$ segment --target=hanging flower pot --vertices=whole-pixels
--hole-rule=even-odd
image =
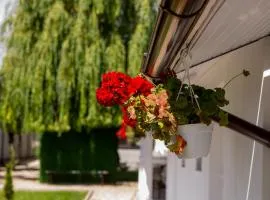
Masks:
[[[207,125],[200,123],[196,124],[192,124],[182,125],[178,126],[177,133],[178,134],[187,142],[187,144],[182,153],[183,154],[178,154],[179,159],[180,158],[193,158],[206,157],[208,154],[210,149],[212,136],[213,128],[213,124]]]
[[[213,126],[211,123],[213,118],[222,126],[228,125],[228,115],[221,108],[229,104],[229,102],[225,97],[225,92],[224,88],[218,88],[210,89],[190,83],[189,71],[187,66],[183,79],[178,79],[176,73],[169,69],[160,74],[159,84],[155,84],[142,75],[132,78],[122,73],[116,72],[109,72],[103,75],[101,86],[97,90],[97,99],[100,104],[106,106],[112,106],[117,105],[121,106],[123,114],[123,123],[120,136],[125,138],[125,129],[127,125],[135,129],[135,136],[140,137],[144,137],[147,133],[151,133],[153,138],[163,141],[168,149],[176,154],[179,158],[194,158],[207,156],[210,148]],[[250,73],[244,69],[237,77],[243,74],[246,76]],[[183,80],[188,79],[187,83]]]

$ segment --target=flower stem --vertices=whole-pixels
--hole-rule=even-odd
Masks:
[[[243,74],[243,72],[242,72],[238,74],[233,77],[224,85],[223,89],[230,84],[233,80],[237,78]]]

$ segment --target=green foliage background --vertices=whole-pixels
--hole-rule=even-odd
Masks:
[[[95,89],[99,86],[101,74],[106,71],[113,70],[127,72],[131,75],[138,74],[143,53],[146,49],[155,13],[156,0],[72,0],[19,0],[15,15],[10,18],[5,25],[4,32],[7,49],[1,70],[2,90],[0,102],[0,119],[5,129],[15,132],[65,132],[74,129],[79,130],[83,127],[91,128],[101,126],[106,127],[118,124],[120,121],[119,108],[103,108],[97,105],[95,97]]]

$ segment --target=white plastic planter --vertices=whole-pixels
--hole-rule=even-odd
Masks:
[[[178,155],[179,158],[195,158],[204,157],[208,155],[210,149],[212,136],[213,128],[213,123],[208,126],[204,124],[199,123],[197,124],[192,124],[182,125],[178,126],[178,134],[182,136],[186,141],[187,142],[187,146],[185,147],[182,155]]]

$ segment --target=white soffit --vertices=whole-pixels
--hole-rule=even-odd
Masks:
[[[270,32],[270,0],[225,0],[224,4],[221,7],[212,19],[192,49],[192,65],[195,65],[203,61],[219,55],[233,49],[250,42],[258,39],[269,34]]]

